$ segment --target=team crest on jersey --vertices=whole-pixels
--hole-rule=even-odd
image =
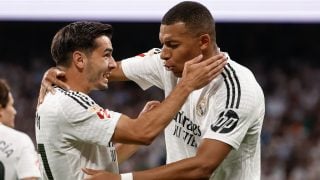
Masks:
[[[96,113],[100,120],[101,119],[106,119],[111,117],[110,114],[107,109],[104,109],[98,106],[92,106],[89,110]]]
[[[222,133],[228,133],[232,131],[236,127],[239,120],[239,117],[237,113],[233,110],[229,109],[230,110],[226,110],[220,113],[217,121],[211,125],[211,130],[215,132]]]
[[[208,109],[208,103],[209,105],[208,100],[210,100],[206,97],[203,97],[198,103],[196,107],[196,112],[198,116],[203,116],[207,113]]]

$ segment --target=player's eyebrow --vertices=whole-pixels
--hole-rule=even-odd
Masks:
[[[107,48],[103,51],[106,52],[113,52],[113,49],[111,48]]]

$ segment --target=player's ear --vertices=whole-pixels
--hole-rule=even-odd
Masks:
[[[80,51],[74,51],[72,54],[72,61],[75,66],[76,67],[80,69],[83,69],[85,67],[86,61],[86,57],[84,53]]]
[[[200,49],[203,50],[207,49],[209,46],[211,42],[211,39],[209,34],[204,34],[200,36]]]

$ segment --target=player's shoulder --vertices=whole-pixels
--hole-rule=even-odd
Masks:
[[[130,58],[124,60],[133,60],[131,59],[141,60],[150,59],[157,60],[161,59],[160,57],[161,49],[157,48],[153,48],[149,50],[149,51],[138,54]]]
[[[80,106],[85,108],[86,109],[96,103],[87,95],[83,93],[75,91],[69,90],[68,91],[60,88],[55,88],[55,93],[53,94],[48,94],[48,97],[46,97],[44,102],[46,102],[46,104],[52,107],[54,106],[58,106],[61,108],[67,108]]]
[[[229,59],[227,64],[224,69],[225,74],[226,73],[230,73],[232,75],[242,77],[253,76],[253,74],[251,70],[247,67],[241,64],[237,63],[237,62],[230,59]]]
[[[254,75],[250,69],[228,58],[228,62],[221,74],[222,79],[219,85],[219,91],[218,95],[222,101],[226,101],[225,107],[229,107],[233,108],[236,107],[248,109],[248,106],[252,106],[253,108],[261,104],[264,98],[263,92],[259,84],[255,78]]]
[[[143,57],[147,56],[156,57],[160,56],[161,50],[162,49],[157,48],[153,48],[148,51],[140,54],[137,56]]]
[[[240,86],[238,87],[245,91],[246,90],[250,91],[250,89],[255,89],[260,88],[260,86],[257,81],[254,74],[249,68],[234,61],[230,59],[229,58],[228,62],[224,68],[223,72],[221,73],[225,82],[230,84],[229,88],[233,88],[233,86]]]
[[[66,91],[62,89],[58,90],[62,93],[63,97],[63,99],[64,105],[69,106],[81,107],[85,109],[87,109],[92,106],[96,104],[94,100],[92,99],[86,94],[80,92],[74,91],[68,90],[70,91]]]
[[[64,90],[58,87],[54,87],[54,91],[56,92],[52,93],[47,93],[44,99],[43,104],[54,104],[56,102],[63,101],[67,99],[65,94],[66,90]]]
[[[12,139],[12,142],[20,143],[21,142],[25,142],[26,140],[29,141],[29,140],[31,141],[30,137],[25,133],[12,128],[6,126],[2,124],[0,126],[1,135],[2,134],[6,137]]]

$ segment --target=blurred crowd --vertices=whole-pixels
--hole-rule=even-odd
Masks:
[[[320,90],[320,68],[315,66],[307,65],[304,60],[296,60],[284,67],[280,67],[266,68],[264,72],[258,72],[266,97],[266,114],[264,124],[262,131],[262,167],[264,180],[314,180],[319,179],[320,175]]]
[[[266,100],[266,113],[262,135],[262,180],[315,180],[320,178],[320,83],[320,67],[306,63],[302,60],[295,59],[285,64],[280,65],[274,64],[268,65],[264,62],[254,61],[246,64],[255,74],[264,91]],[[0,61],[0,77],[7,79],[12,89],[15,100],[15,106],[18,112],[16,119],[16,128],[25,132],[31,136],[34,141],[34,119],[38,93],[43,73],[49,66],[44,59],[38,58],[34,58],[28,68],[27,68],[18,63],[5,61]],[[135,118],[148,100],[163,100],[163,93],[158,88],[152,88],[144,92],[138,86],[133,83],[127,82],[116,82],[110,84],[108,91],[95,92],[90,95],[103,107],[127,114]],[[128,161],[121,165],[121,171],[140,170],[158,166],[165,163],[165,146],[162,134],[149,146],[143,147]]]

